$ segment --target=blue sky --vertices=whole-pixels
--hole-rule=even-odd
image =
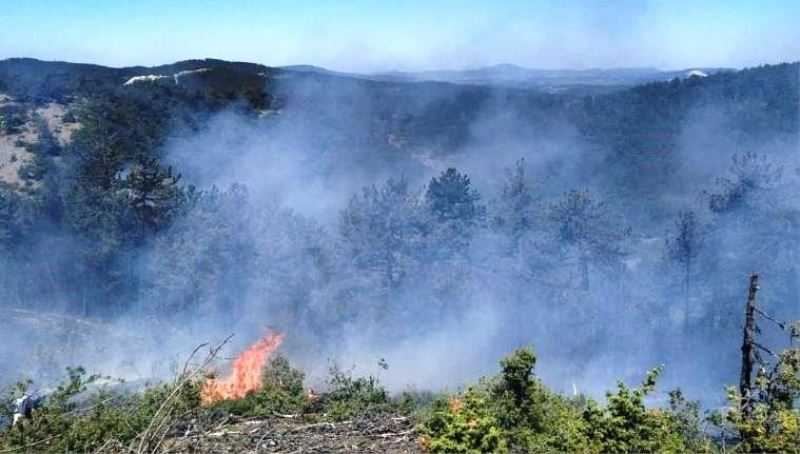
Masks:
[[[573,68],[655,66],[666,70],[699,66],[740,67],[800,59],[800,0],[657,1],[439,0],[314,0],[204,0],[192,1],[170,0],[0,0],[0,58],[23,56],[45,59],[87,62],[117,66],[159,64],[183,59],[209,57],[277,65],[307,63],[345,71],[457,69],[504,63],[540,68]]]

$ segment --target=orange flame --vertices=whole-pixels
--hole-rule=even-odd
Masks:
[[[261,387],[261,377],[266,360],[273,351],[279,347],[283,340],[283,334],[278,333],[266,335],[235,358],[233,364],[233,369],[230,375],[224,378],[209,377],[203,385],[200,397],[203,405],[209,405],[224,399],[239,399]]]

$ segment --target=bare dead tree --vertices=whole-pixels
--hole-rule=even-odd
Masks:
[[[752,375],[756,354],[754,350],[755,346],[755,334],[756,330],[755,317],[755,300],[758,289],[758,273],[753,273],[750,277],[750,282],[746,308],[746,312],[745,323],[743,331],[743,340],[741,348],[742,354],[742,367],[740,377],[740,381],[741,411],[743,415],[750,415],[751,403],[750,395],[752,387]]]
[[[753,273],[750,277],[750,283],[746,308],[744,329],[741,349],[742,353],[742,365],[739,390],[741,399],[740,408],[743,417],[750,417],[755,402],[759,400],[769,400],[772,393],[770,389],[762,389],[759,395],[753,395],[754,387],[752,382],[755,365],[760,366],[756,377],[765,377],[771,382],[773,377],[777,374],[781,361],[781,355],[759,342],[755,336],[762,332],[756,321],[756,313],[790,335],[790,345],[797,334],[793,325],[777,319],[769,315],[762,309],[756,306],[756,294],[759,289],[758,282],[758,273]],[[763,357],[762,352],[769,356],[767,360]],[[768,372],[771,366],[772,370]]]

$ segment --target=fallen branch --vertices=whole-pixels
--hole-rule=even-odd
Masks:
[[[209,433],[208,436],[213,438],[216,437],[221,437],[227,435],[240,435],[244,433],[240,431],[232,431],[224,430],[217,432]]]
[[[374,434],[369,436],[375,437],[382,438],[387,438],[400,437],[408,435],[413,433],[417,430],[412,428],[412,429],[406,431],[395,433]]]
[[[295,427],[290,429],[285,432],[287,433],[301,431],[312,428],[328,426],[332,430],[336,430],[336,425],[331,422],[319,422],[321,423],[316,423]],[[342,425],[352,424],[354,421],[343,421],[337,424]]]

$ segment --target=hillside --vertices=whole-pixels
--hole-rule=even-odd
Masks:
[[[302,145],[316,148],[321,153],[353,154],[382,166],[402,152],[400,160],[423,161],[454,154],[466,149],[491,148],[499,137],[505,148],[540,147],[542,143],[564,142],[564,136],[575,146],[594,150],[603,173],[626,178],[624,190],[633,193],[649,190],[651,180],[642,181],[638,176],[656,174],[661,186],[673,183],[671,155],[682,153],[681,135],[689,122],[711,121],[710,126],[736,137],[727,153],[758,147],[768,138],[781,137],[791,142],[797,135],[797,64],[775,66],[649,84],[610,95],[591,96],[542,94],[536,91],[489,86],[466,86],[434,82],[410,83],[366,80],[356,77],[299,68],[271,69],[259,65],[208,60],[194,60],[151,68],[105,68],[96,66],[18,59],[0,62],[0,93],[7,97],[42,108],[48,101],[62,107],[88,101],[99,103],[114,97],[147,104],[174,131],[177,122],[196,129],[210,113],[233,106],[242,107],[240,100],[253,112],[276,121],[298,128],[313,125],[303,131]],[[15,136],[6,134],[4,142],[16,142]]]
[[[800,144],[800,62],[689,76],[618,89],[558,92],[499,84],[410,81],[336,73],[305,67],[273,68],[247,63],[195,59],[164,66],[119,68],[26,59],[0,60],[0,306],[9,316],[0,325],[13,335],[0,348],[0,387],[30,376],[45,388],[55,388],[58,369],[79,365],[134,382],[165,381],[73,418],[81,384],[61,388],[68,395],[51,406],[53,426],[41,427],[39,442],[112,425],[128,448],[174,443],[177,449],[217,448],[219,439],[246,450],[270,441],[288,450],[299,449],[296,431],[320,443],[319,449],[385,449],[389,442],[413,450],[423,438],[445,452],[464,439],[459,431],[478,423],[475,442],[487,450],[526,446],[532,450],[649,451],[667,442],[679,452],[715,442],[697,434],[699,408],[678,394],[653,394],[657,412],[643,403],[664,363],[662,390],[678,388],[708,409],[727,405],[720,387],[737,381],[749,273],[759,272],[758,307],[772,318],[787,322],[797,318],[800,223],[798,151]],[[260,351],[265,330],[286,341],[279,347],[306,375],[290,372],[292,388],[228,389],[231,399],[202,399],[206,384],[228,382],[204,366],[235,367],[238,352]],[[231,339],[230,349],[207,363],[185,365],[193,378],[178,386],[175,372],[198,344],[215,345]],[[60,438],[54,449],[96,449],[111,439],[77,436]],[[790,327],[758,332],[759,342],[779,350]],[[620,387],[604,407],[592,402],[619,380],[641,381],[640,389]],[[161,424],[149,427],[161,410],[152,402],[180,397]],[[636,436],[608,436],[629,418],[636,422]],[[518,346],[533,344],[544,367],[533,377],[534,354]],[[488,381],[477,380],[494,372],[501,356],[501,372]],[[564,418],[540,422],[542,412]],[[255,360],[253,370],[258,379],[264,365]],[[24,448],[24,438],[6,442]],[[450,391],[432,400],[429,392]]]
[[[116,68],[26,59],[0,61],[0,85],[3,133],[0,143],[0,177],[18,194],[4,193],[5,214],[0,237],[13,249],[33,241],[40,227],[99,240],[108,226],[116,223],[114,240],[100,248],[103,256],[125,243],[138,244],[172,221],[170,208],[140,214],[152,217],[140,231],[133,221],[90,219],[85,204],[104,203],[99,195],[112,189],[131,166],[154,166],[164,159],[193,186],[217,182],[202,180],[216,170],[264,160],[264,154],[290,149],[278,161],[319,182],[314,185],[352,188],[350,193],[385,176],[405,175],[414,185],[454,162],[469,171],[480,185],[491,184],[493,176],[522,156],[534,165],[534,178],[549,181],[543,195],[550,198],[577,186],[603,192],[645,236],[661,235],[667,221],[699,192],[714,190],[714,180],[725,173],[731,155],[747,153],[765,154],[776,162],[794,166],[791,157],[798,144],[798,62],[641,85],[609,95],[587,96],[545,94],[531,90],[431,82],[408,83],[366,80],[345,75],[212,60],[193,60],[150,68]],[[193,144],[196,153],[219,153],[219,162],[210,166],[202,159],[178,157],[172,149],[181,143]],[[257,186],[264,179],[237,171],[240,182]],[[234,125],[219,122],[223,112],[240,116]],[[256,151],[263,146],[279,147],[272,151]],[[158,174],[168,182],[176,179],[166,174]],[[168,197],[184,197],[178,191]]]

